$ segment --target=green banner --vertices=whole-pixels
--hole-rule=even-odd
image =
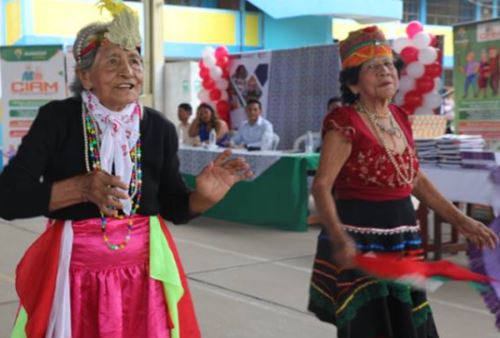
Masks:
[[[39,45],[35,46],[6,46],[0,47],[0,58],[6,61],[14,62],[39,61],[46,61],[51,59],[57,52],[62,51],[62,45]]]
[[[500,149],[500,19],[486,21],[454,26],[453,30],[454,42],[454,61],[453,78],[455,101],[455,121],[458,133],[463,134],[481,134],[488,142],[490,147]]]

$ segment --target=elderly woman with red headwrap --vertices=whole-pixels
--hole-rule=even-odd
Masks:
[[[101,4],[113,14],[111,23],[92,24],[79,31],[72,51],[76,60],[76,79],[72,86],[74,96],[65,100],[51,102],[43,106],[15,156],[0,175],[0,218],[11,219],[46,215],[50,220],[46,230],[29,248],[17,268],[16,289],[20,299],[20,307],[12,337],[83,337],[119,337],[123,338],[154,337],[199,338],[200,334],[184,272],[173,241],[164,220],[183,223],[205,211],[219,201],[235,183],[252,175],[242,159],[228,160],[230,152],[225,152],[203,170],[196,180],[196,190],[190,191],[185,185],[179,172],[178,141],[174,125],[158,112],[139,103],[143,80],[143,63],[139,53],[141,43],[137,14],[120,1],[102,0]]]
[[[398,89],[398,71],[392,51],[382,32],[375,26],[352,32],[340,45],[342,68],[340,76],[343,106],[336,108],[325,117],[323,124],[323,138],[320,162],[313,185],[313,193],[319,213],[325,227],[319,236],[310,289],[309,309],[320,319],[337,326],[338,338],[422,338],[439,337],[425,293],[405,285],[377,279],[355,269],[354,258],[358,252],[386,253],[419,260],[423,258],[420,235],[411,198],[412,194],[437,212],[476,245],[484,247],[494,247],[498,240],[497,236],[484,225],[463,214],[442,196],[419,169],[409,121],[406,112],[391,102]]]

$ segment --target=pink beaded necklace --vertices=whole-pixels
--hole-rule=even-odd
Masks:
[[[140,134],[135,145],[131,150],[130,155],[134,163],[129,191],[132,201],[132,208],[127,224],[127,234],[122,242],[116,244],[111,242],[106,232],[107,224],[107,218],[101,213],[101,230],[105,244],[112,251],[123,249],[127,244],[131,237],[133,226],[132,215],[136,214],[140,204],[142,188],[141,139]],[[94,170],[101,170],[100,151],[100,142],[95,121],[85,103],[82,102],[82,117],[84,137],[85,162],[87,172]],[[139,105],[136,105],[136,111],[133,113],[139,113]],[[124,219],[121,214],[117,219]]]

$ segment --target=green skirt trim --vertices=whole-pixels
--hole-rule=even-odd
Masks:
[[[322,317],[328,317],[339,329],[355,318],[357,313],[366,303],[379,298],[390,296],[401,302],[409,305],[412,309],[415,326],[417,327],[425,323],[431,311],[427,301],[421,304],[413,305],[413,301],[411,295],[412,290],[409,286],[388,281],[370,280],[354,289],[349,297],[341,304],[336,304],[334,299],[329,295],[325,293],[322,289],[312,282],[310,289],[310,309],[321,309]]]

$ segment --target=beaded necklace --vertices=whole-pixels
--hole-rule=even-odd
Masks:
[[[136,214],[140,204],[142,189],[141,143],[141,138],[139,134],[135,147],[131,150],[130,155],[134,163],[129,191],[130,198],[132,199],[132,208],[127,224],[127,234],[122,242],[117,244],[111,242],[106,232],[107,224],[107,219],[101,211],[101,230],[105,244],[111,250],[116,251],[124,248],[130,240],[133,226],[132,215]],[[82,101],[82,118],[84,137],[84,141],[85,163],[87,172],[94,170],[101,170],[100,151],[100,141],[95,121],[92,117],[86,105]],[[119,215],[117,219],[123,219],[123,215]],[[140,109],[137,104],[136,109]]]
[[[362,104],[358,102],[357,105],[358,110],[366,114],[376,134],[381,141],[382,144],[389,159],[396,171],[397,176],[405,183],[409,185],[413,182],[415,172],[414,165],[413,152],[411,148],[408,144],[406,137],[401,137],[404,143],[406,149],[408,149],[409,161],[409,166],[408,170],[404,170],[403,165],[405,160],[401,159],[400,164],[397,162],[392,150],[388,148],[386,143],[379,131],[379,127],[375,120],[374,113],[369,113],[366,109]],[[390,118],[393,118],[390,112]]]

